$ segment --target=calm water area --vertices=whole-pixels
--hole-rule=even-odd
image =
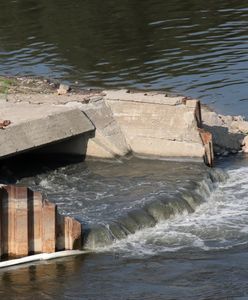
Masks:
[[[217,168],[211,171],[201,165],[170,162],[145,161],[131,158],[117,163],[92,162],[78,163],[56,168],[42,165],[35,174],[27,172],[11,179],[41,191],[57,204],[62,213],[69,214],[82,221],[88,233],[88,254],[49,262],[32,264],[0,271],[0,299],[179,299],[248,299],[248,185],[247,180],[248,158],[240,155],[217,162]],[[197,1],[193,0],[144,0],[106,1],[90,0],[1,0],[0,5],[0,75],[41,76],[84,87],[116,88],[120,87],[163,90],[198,98],[221,113],[248,115],[248,0]]]

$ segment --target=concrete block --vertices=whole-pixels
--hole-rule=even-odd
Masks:
[[[87,154],[86,160],[87,158],[106,159],[113,159],[117,157],[116,153],[111,151],[109,148],[105,147],[104,143],[99,143],[101,142],[97,139],[90,139],[89,141],[88,139],[87,150]]]
[[[167,97],[160,95],[145,96],[137,93],[132,94],[124,93],[120,94],[112,92],[106,94],[105,99],[106,103],[111,108],[114,117],[119,124],[121,129],[124,134],[128,144],[134,153],[138,155],[166,157],[178,157],[199,158],[203,159],[205,149],[198,130],[198,123],[201,123],[201,118],[199,105],[199,101],[192,101],[184,103],[183,98],[176,97],[168,100]]]
[[[68,139],[87,132],[94,131],[95,129],[93,125],[87,117],[78,109],[72,109],[68,107],[64,107],[48,105],[13,104],[8,104],[4,103],[0,105],[0,119],[11,119],[11,124],[5,129],[0,131],[0,156],[1,158],[17,154],[26,151],[38,148],[45,145]]]
[[[87,149],[87,155],[92,157],[110,158],[114,158],[120,156],[125,156],[130,150],[129,146],[128,146],[124,135],[118,123],[114,117],[111,110],[104,101],[98,101],[94,103],[84,106],[84,112],[94,125],[96,127],[95,136],[89,141]]]
[[[165,93],[153,92],[131,92],[128,90],[123,89],[121,90],[113,90],[103,91],[105,100],[121,101],[130,102],[158,104],[162,105],[173,106],[183,104],[184,100],[183,99],[185,98],[180,96],[178,97],[167,96]]]

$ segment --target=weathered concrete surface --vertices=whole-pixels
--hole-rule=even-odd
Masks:
[[[72,107],[76,107],[80,108],[91,121],[94,125],[96,129],[94,137],[88,140],[87,151],[87,156],[97,158],[112,158],[121,157],[127,155],[131,150],[121,129],[118,123],[114,117],[112,111],[102,98],[98,98],[97,101],[90,102],[89,104],[80,104],[71,102],[66,105]]]
[[[198,106],[198,102],[193,100],[185,101],[183,97],[168,97],[164,94],[152,93],[131,93],[125,90],[119,91],[105,91],[104,101],[111,109],[114,117],[117,121],[124,135],[129,146],[136,155],[144,156],[167,157],[203,158],[205,154],[205,150],[198,128],[196,113]]]
[[[13,123],[0,133],[0,141],[8,141],[0,145],[0,156],[5,156],[47,145],[45,152],[80,153],[92,158],[111,159],[132,153],[137,156],[164,158],[178,158],[203,160],[211,166],[213,158],[210,142],[205,143],[206,139],[202,138],[202,132],[198,131],[201,126],[201,112],[199,100],[189,100],[183,97],[169,97],[165,94],[152,92],[147,93],[141,92],[130,92],[126,90],[109,90],[111,91],[93,92],[76,95],[35,94],[22,95],[18,94],[8,95],[8,102],[2,104],[2,111],[0,115],[0,119],[9,119]],[[64,140],[75,136],[73,145],[66,142],[55,145],[48,145],[58,141]],[[93,132],[93,135],[79,136],[84,132]],[[56,105],[46,105],[50,101]],[[28,115],[32,109],[32,116]]]
[[[0,131],[0,157],[2,158],[29,150],[35,149],[42,146],[71,138],[87,132],[94,131],[94,126],[84,114],[80,110],[57,106],[47,105],[33,105],[21,103],[20,104],[0,103],[0,119],[3,120],[7,119],[11,121],[10,125]]]
[[[57,93],[50,93],[46,94],[38,93],[27,93],[29,94],[21,93],[17,93],[5,95],[2,97],[5,97],[1,99],[1,95],[0,93],[0,98],[1,102],[14,103],[19,103],[34,104],[39,105],[43,104],[52,105],[50,104],[57,105],[61,105],[69,103],[88,103],[89,101],[93,101],[103,97],[103,93],[100,91],[88,91],[82,94],[76,94],[70,93],[62,95],[58,95]]]
[[[76,146],[68,143],[62,143],[60,148],[66,149],[69,153],[74,148],[80,149],[80,141],[84,148],[88,148],[87,157],[106,158],[113,158],[124,155],[132,150],[129,139],[124,130],[119,118],[117,119],[109,102],[122,102],[137,103],[147,107],[146,114],[147,118],[149,115],[149,104],[154,105],[164,105],[176,107],[180,107],[184,104],[191,107],[191,111],[194,112],[198,127],[202,128],[201,121],[201,111],[193,106],[200,106],[200,102],[190,100],[189,102],[187,98],[179,97],[168,97],[168,94],[153,92],[135,92],[124,90],[105,92],[99,89],[81,89],[75,85],[71,87],[61,85],[57,82],[52,82],[48,80],[22,77],[6,79],[11,82],[8,87],[8,93],[0,94],[1,103],[22,103],[38,105],[51,104],[62,106],[78,108],[82,111],[88,111],[87,115],[91,120],[93,124],[98,124],[96,130],[95,136],[89,140],[77,141]],[[214,145],[214,152],[218,154],[233,153],[242,150],[248,152],[248,145],[247,138],[244,139],[248,132],[247,123],[242,117],[222,116],[209,111],[204,111],[204,126],[205,130],[210,130],[213,137]],[[172,145],[163,136],[164,148],[170,149],[174,152]],[[145,146],[152,140],[145,134],[143,142]],[[178,144],[176,148],[183,146],[177,136],[173,145]],[[49,151],[58,151],[58,147],[49,147]],[[174,124],[167,123],[167,128],[173,128]],[[182,115],[180,110],[176,111],[179,119]],[[103,117],[105,121],[97,122]],[[202,136],[200,132],[202,141],[205,140]],[[120,136],[120,142],[118,142],[118,136]],[[188,138],[187,136],[184,142],[187,142]],[[193,148],[193,152],[199,152]],[[204,144],[205,152],[207,147]],[[130,109],[130,116],[131,117],[132,112]],[[183,151],[187,148],[182,147]],[[180,155],[184,154],[179,151]]]
[[[5,256],[19,257],[37,253],[50,253],[61,250],[67,250],[80,249],[82,237],[82,227],[80,223],[72,218],[63,216],[57,213],[57,208],[55,204],[43,199],[41,194],[24,187],[14,186],[0,186],[0,257]]]
[[[235,153],[243,150],[245,153],[248,149],[248,141],[246,136],[248,133],[248,122],[244,120],[241,116],[228,116],[220,115],[206,107],[205,106],[202,110],[203,128],[208,131],[212,133],[213,138],[214,152],[218,155],[226,155],[229,153]]]

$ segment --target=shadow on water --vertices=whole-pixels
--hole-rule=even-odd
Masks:
[[[57,154],[45,154],[47,155],[40,154],[36,154],[34,150],[32,153],[22,154],[6,159],[2,159],[0,162],[0,184],[15,184],[23,178],[36,176],[39,174],[45,174],[55,170],[59,168],[79,163],[84,161],[84,158],[81,156],[61,155]]]

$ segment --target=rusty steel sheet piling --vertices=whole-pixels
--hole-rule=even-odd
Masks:
[[[0,257],[23,257],[31,254],[46,253],[52,253],[58,251],[80,249],[82,238],[82,227],[80,223],[71,217],[60,215],[57,211],[57,206],[42,197],[41,193],[32,191],[29,188],[11,185],[0,187]]]

